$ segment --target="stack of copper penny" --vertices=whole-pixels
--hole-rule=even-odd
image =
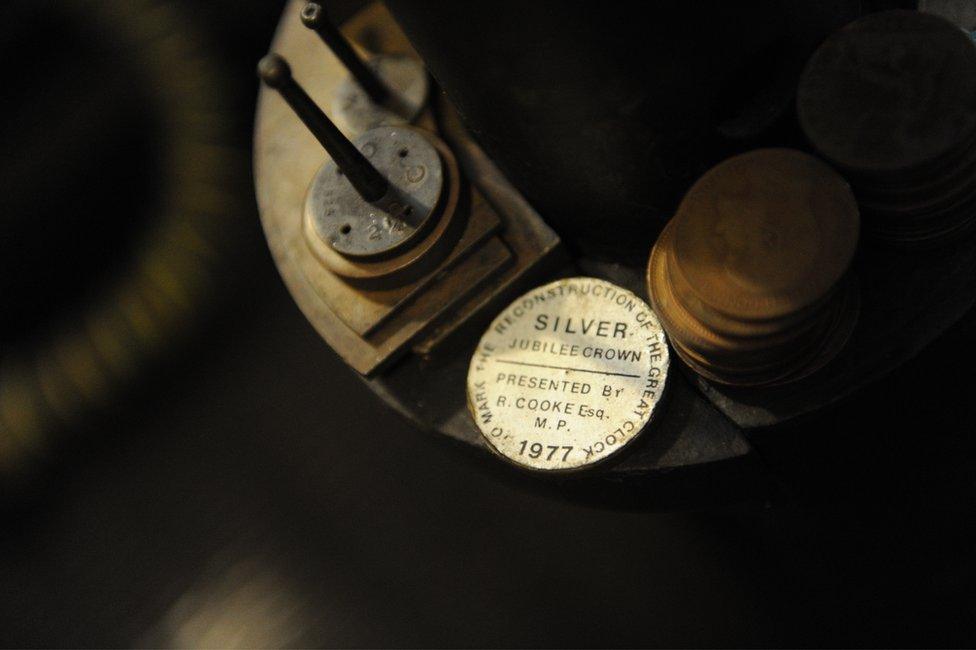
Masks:
[[[859,233],[858,207],[846,181],[823,162],[805,153],[788,149],[763,149],[736,156],[714,167],[692,186],[652,250],[647,277],[650,298],[675,351],[689,367],[707,379],[726,384],[748,386],[784,383],[806,376],[834,357],[850,336],[858,311],[858,294],[849,272]]]
[[[913,246],[936,244],[956,238],[973,223],[976,212],[976,45],[958,27],[938,16],[900,10],[872,14],[854,22],[831,35],[814,54],[800,80],[797,99],[799,122],[812,145],[847,176],[861,205],[866,236],[896,245]]]

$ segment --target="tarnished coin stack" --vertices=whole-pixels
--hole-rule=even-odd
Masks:
[[[848,272],[859,235],[858,206],[846,182],[826,164],[805,153],[787,149],[763,149],[736,156],[717,165],[694,184],[654,246],[648,266],[648,287],[653,306],[676,352],[689,367],[707,379],[726,384],[748,386],[784,383],[805,377],[835,356],[851,333],[858,311],[858,292]]]
[[[860,203],[866,237],[901,246],[931,245],[955,239],[973,223],[976,212],[976,47],[965,33],[942,17],[909,11],[890,11],[865,16],[831,35],[812,56],[800,81],[797,98],[799,122],[811,144],[847,176]]]

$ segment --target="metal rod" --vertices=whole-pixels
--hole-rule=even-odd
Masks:
[[[301,11],[301,18],[304,25],[316,32],[321,39],[341,61],[374,103],[382,105],[390,98],[391,93],[387,86],[376,74],[358,55],[349,42],[329,20],[324,9],[318,2],[307,2]]]
[[[388,182],[357,148],[340,131],[293,78],[290,67],[284,58],[276,54],[268,54],[258,63],[258,75],[265,84],[278,92],[332,157],[339,168],[364,200],[371,203],[378,201],[387,193]]]

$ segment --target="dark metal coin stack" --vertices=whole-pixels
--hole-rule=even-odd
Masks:
[[[849,336],[858,315],[858,293],[848,271],[859,236],[859,209],[847,183],[827,165],[809,154],[789,149],[763,149],[736,156],[715,166],[692,186],[652,250],[647,277],[650,298],[675,351],[689,367],[705,378],[725,384],[746,386],[785,383],[806,376],[837,355]]]
[[[902,10],[872,14],[854,22],[831,35],[812,56],[800,80],[797,102],[800,124],[813,147],[843,172],[851,183],[861,207],[866,237],[901,246],[933,245],[956,238],[973,223],[976,212],[976,48],[968,35],[942,17]]]

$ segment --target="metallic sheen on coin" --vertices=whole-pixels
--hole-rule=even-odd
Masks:
[[[850,265],[858,238],[859,221],[856,201],[844,179],[821,161],[800,151],[780,148],[756,150],[727,159],[710,170],[694,184],[683,199],[675,217],[674,243],[679,269],[701,299],[723,313],[744,319],[778,319],[812,304],[834,286]]]
[[[585,469],[618,454],[640,434],[652,419],[664,394],[669,366],[669,349],[657,317],[645,301],[629,291],[600,279],[582,277],[558,280],[535,289],[518,298],[495,319],[484,334],[471,361],[467,381],[468,404],[473,418],[490,447],[504,458],[522,468],[546,472],[562,472]]]
[[[849,269],[858,238],[859,218],[856,202],[845,181],[825,164],[805,153],[786,149],[763,149],[736,156],[717,165],[693,185],[652,249],[647,276],[649,296],[675,353],[696,373],[712,381],[736,386],[764,386],[798,381],[824,366],[842,349],[856,322],[859,300]]]

